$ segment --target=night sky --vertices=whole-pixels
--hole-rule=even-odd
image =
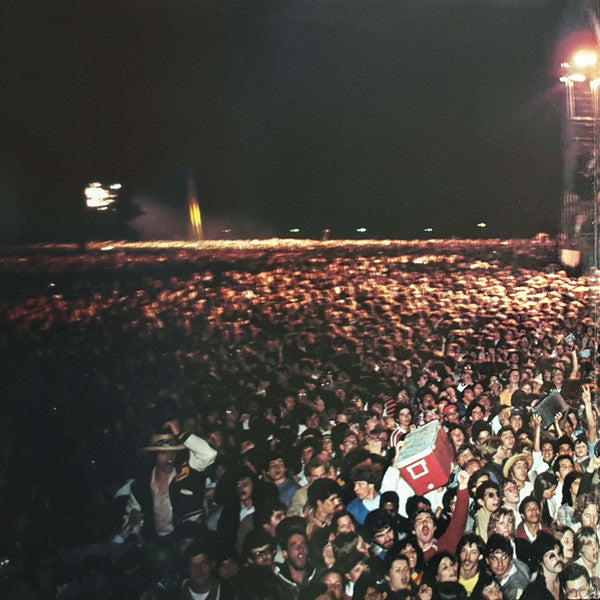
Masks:
[[[324,226],[332,229],[332,237],[356,236],[356,227],[367,227],[366,237],[518,237],[558,231],[562,188],[561,123],[564,101],[556,70],[566,36],[590,25],[585,8],[595,2],[544,0],[325,0],[248,2],[176,0],[83,0],[48,4],[44,9],[26,2],[13,2],[1,28],[5,45],[0,119],[4,133],[0,145],[0,240],[67,239],[90,221],[83,213],[83,186],[94,179],[124,183],[123,214],[127,203],[150,210],[163,226],[160,237],[179,236],[178,219],[185,209],[187,174],[193,173],[207,230],[212,236],[229,227],[233,236],[289,236],[289,228],[300,227],[300,237],[315,237]],[[489,225],[484,232],[475,226],[481,220]]]

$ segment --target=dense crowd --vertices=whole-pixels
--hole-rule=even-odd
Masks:
[[[0,312],[4,357],[1,467],[3,538],[9,541],[1,568],[1,598],[114,599],[412,599],[594,598],[600,590],[597,431],[594,361],[596,356],[595,299],[589,280],[531,267],[532,253],[543,259],[544,244],[521,242],[508,261],[506,244],[476,252],[477,245],[452,241],[435,249],[425,244],[397,251],[344,250],[333,244],[308,249],[248,250],[217,249],[198,261],[190,250],[100,253],[72,257],[52,256],[5,259],[0,275],[26,279],[25,291],[1,293]],[[420,435],[427,427],[451,442],[452,462],[442,486],[418,496],[397,466],[408,436]]]

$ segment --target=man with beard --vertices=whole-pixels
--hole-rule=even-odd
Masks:
[[[562,572],[564,566],[562,554],[562,545],[552,534],[541,531],[532,545],[532,566],[537,565],[538,569],[536,573],[533,574],[532,581],[526,589],[524,595],[524,600],[559,600],[560,596],[560,583],[559,576]]]
[[[316,575],[316,570],[311,567],[308,561],[308,543],[306,533],[306,522],[302,517],[292,516],[284,519],[277,527],[276,533],[282,552],[284,562],[277,565],[277,582],[281,598],[288,600],[297,600],[302,589],[309,585]]]
[[[368,540],[371,544],[371,554],[384,561],[394,548],[396,541],[396,535],[393,528],[393,522],[388,512],[382,508],[378,508],[367,515],[364,524],[364,530]]]

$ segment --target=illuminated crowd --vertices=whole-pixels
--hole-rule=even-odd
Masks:
[[[23,279],[22,292],[1,295],[0,316],[6,349],[4,391],[10,401],[0,414],[9,441],[2,451],[3,512],[12,516],[1,532],[9,542],[1,569],[0,598],[305,600],[595,598],[600,588],[596,439],[594,298],[586,278],[571,278],[557,268],[534,268],[532,257],[543,258],[544,244],[492,245],[478,256],[475,245],[456,241],[437,246],[415,243],[395,252],[325,245],[249,249],[215,247],[199,258],[187,248],[100,251],[69,257],[44,255],[2,261],[0,273]],[[417,436],[437,420],[453,451],[448,482],[418,496],[397,466],[407,435]],[[550,418],[534,409],[543,400],[557,402]]]

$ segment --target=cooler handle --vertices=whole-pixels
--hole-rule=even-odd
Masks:
[[[415,480],[420,478],[428,474],[429,470],[425,459],[421,459],[421,460],[407,467],[407,471],[408,471],[412,479]],[[420,472],[416,472],[420,470]]]

